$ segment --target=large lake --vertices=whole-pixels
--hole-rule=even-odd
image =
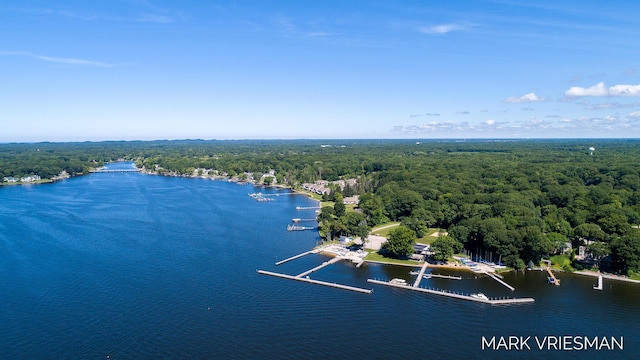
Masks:
[[[220,181],[153,176],[134,173],[98,173],[45,185],[0,187],[0,357],[7,359],[243,359],[396,359],[595,358],[640,358],[640,284],[604,280],[604,291],[593,291],[594,278],[561,273],[562,286],[546,285],[544,272],[528,272],[505,275],[505,280],[517,289],[513,292],[489,278],[477,278],[463,271],[461,281],[441,279],[423,280],[423,286],[466,292],[483,292],[490,296],[534,297],[533,305],[493,306],[366,283],[368,278],[390,279],[398,276],[411,281],[410,268],[370,264],[357,268],[346,262],[335,263],[311,275],[315,279],[374,289],[370,295],[256,274],[257,268],[296,275],[329,259],[321,255],[309,255],[277,267],[274,262],[311,249],[320,239],[315,231],[286,231],[292,218],[313,216],[313,211],[298,211],[295,207],[317,205],[304,196],[281,195],[270,202],[257,202],[246,194],[257,191],[285,194],[284,190],[262,189]],[[505,336],[604,336],[624,339],[624,350],[577,351],[539,350],[531,339],[531,350],[481,350],[482,337]]]

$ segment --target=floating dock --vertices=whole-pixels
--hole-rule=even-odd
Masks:
[[[274,199],[267,197],[267,195],[260,193],[249,193],[251,194],[247,194],[255,200],[259,202],[264,202],[273,201]]]
[[[598,290],[603,290],[603,277],[604,276],[600,275],[598,277],[598,284],[594,285],[593,284],[593,289]]]
[[[462,280],[462,277],[460,276],[443,275],[439,274],[430,274],[428,275],[432,278],[439,278],[457,280]]]
[[[423,292],[442,296],[477,302],[493,305],[505,305],[518,304],[531,303],[536,300],[532,298],[509,298],[503,299],[489,298],[485,299],[480,297],[475,297],[471,295],[466,295],[449,292],[445,290],[436,290],[410,286],[405,283],[394,283],[372,279],[366,280],[371,283],[415,291]]]
[[[374,290],[368,289],[361,288],[345,285],[316,280],[305,277],[293,276],[285,274],[277,273],[261,270],[256,270],[260,274],[283,278],[287,279],[300,281],[309,283],[321,285],[346,290],[369,294]]]
[[[313,268],[298,275],[295,277],[303,277],[322,268],[337,262],[343,259],[342,257],[335,257],[331,259],[314,268]]]
[[[491,278],[508,288],[512,291],[516,290],[515,289],[515,288],[505,282],[499,278],[494,274],[490,273],[485,273],[487,276]]]
[[[309,230],[313,230],[315,229],[314,227],[304,226],[292,225],[288,225],[287,228],[288,231],[300,231]]]
[[[296,210],[317,210],[322,209],[318,206],[312,207],[304,207],[298,206],[297,205]]]
[[[420,282],[422,279],[428,265],[428,261],[427,263],[426,260],[420,271],[415,281],[414,282],[413,287],[416,288],[419,286]]]
[[[315,218],[304,219],[300,218],[294,218],[293,217],[292,222],[296,223],[303,222],[317,222],[317,219]]]
[[[548,281],[551,285],[552,284],[559,286],[560,284],[560,280],[555,277],[553,273],[550,269],[551,268],[547,267],[546,270],[548,273]]]
[[[306,255],[320,252],[320,250],[318,249],[314,249],[288,258],[277,262],[274,264],[277,266],[282,264],[296,259],[302,257]]]

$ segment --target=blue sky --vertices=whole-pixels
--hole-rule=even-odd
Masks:
[[[68,0],[50,1],[4,0],[0,6],[0,142],[160,139],[420,138],[491,138],[640,137],[640,1],[324,1]]]

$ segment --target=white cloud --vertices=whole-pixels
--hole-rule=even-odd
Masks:
[[[33,57],[44,61],[49,62],[70,65],[92,66],[97,67],[113,67],[113,65],[101,62],[92,61],[80,59],[68,58],[62,58],[50,57],[46,56],[34,55]]]
[[[464,31],[469,29],[477,25],[475,25],[468,23],[464,22],[462,23],[440,24],[426,27],[422,27],[418,28],[418,31],[425,34],[444,34],[455,31]]]
[[[640,96],[640,84],[636,85],[621,84],[612,86],[607,88],[603,82],[597,84],[588,88],[578,87],[572,87],[565,92],[565,96],[569,97],[598,96]]]
[[[102,62],[81,59],[71,58],[63,58],[46,56],[42,55],[32,54],[27,52],[17,51],[1,51],[0,55],[11,56],[21,56],[28,57],[36,59],[47,62],[68,65],[82,66],[103,67],[115,67],[115,65],[110,64]]]
[[[590,96],[608,96],[608,91],[603,82],[597,84],[588,88],[578,87],[576,86],[571,88],[565,92],[565,96],[573,97]]]
[[[640,84],[636,85],[616,85],[609,88],[609,94],[612,96],[640,96]]]
[[[490,120],[486,120],[485,123],[487,125],[491,126],[495,124],[496,123],[495,120],[489,119]]]
[[[627,116],[627,117],[640,120],[640,111],[634,111],[636,112],[629,113]]]
[[[529,93],[519,97],[515,97],[515,96],[505,99],[504,102],[509,103],[520,103],[539,102],[543,101],[546,99],[538,97],[535,93]]]

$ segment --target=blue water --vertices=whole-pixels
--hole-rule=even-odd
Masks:
[[[423,280],[423,285],[468,293],[481,291],[490,296],[534,297],[537,301],[531,305],[496,307],[366,283],[366,279],[402,277],[412,282],[409,268],[369,264],[359,268],[341,261],[310,275],[316,279],[374,289],[369,295],[260,275],[255,270],[262,269],[295,275],[328,260],[320,255],[310,255],[276,267],[274,262],[311,249],[320,240],[314,231],[289,232],[285,229],[293,217],[310,217],[314,212],[296,211],[294,207],[317,205],[303,196],[282,195],[269,202],[256,202],[246,194],[257,191],[285,194],[286,190],[262,189],[220,181],[152,176],[135,173],[100,173],[44,185],[0,187],[0,357],[10,359],[187,359],[307,359],[524,358],[638,358],[640,354],[639,315],[640,285],[605,280],[605,289],[601,292],[590,289],[596,279],[561,273],[561,287],[546,285],[544,273],[534,272],[507,275],[504,280],[517,288],[514,293],[489,278],[476,279],[469,273],[459,273],[466,278],[461,281],[439,279]],[[624,336],[624,351],[481,351],[481,337],[506,336]]]

